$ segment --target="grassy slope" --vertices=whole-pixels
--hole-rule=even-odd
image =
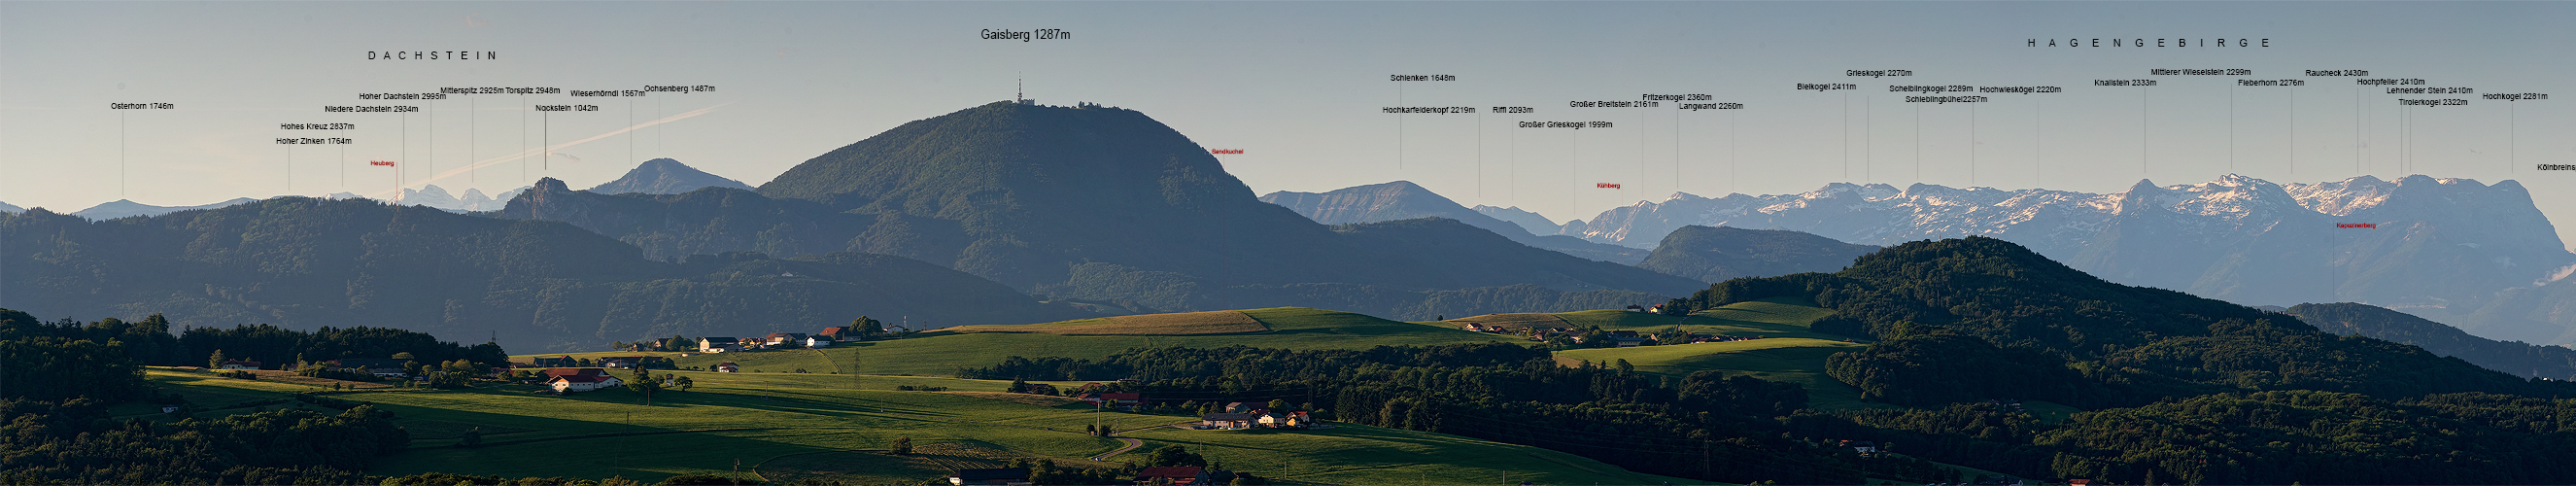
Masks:
[[[1842,341],[1850,337],[1814,332],[1807,327],[1809,323],[1828,315],[1833,311],[1816,307],[1809,303],[1778,299],[1739,303],[1692,314],[1686,318],[1617,310],[1596,310],[1554,314],[1577,327],[1597,325],[1606,330],[1626,330],[1649,331],[1662,330],[1678,325],[1691,332],[1744,337],[1790,337]]]
[[[1832,312],[1806,303],[1780,299],[1740,303],[1693,314],[1686,321],[1667,316],[1612,310],[1602,310],[1557,314],[1561,318],[1577,325],[1598,325],[1605,329],[1659,330],[1678,325],[1693,332],[1745,337],[1760,336],[1766,339],[1716,343],[1571,350],[1558,353],[1560,362],[1612,362],[1624,358],[1641,372],[1678,377],[1706,370],[1805,384],[1815,407],[1825,409],[1880,406],[1859,401],[1857,390],[1824,374],[1824,358],[1836,352],[1853,351],[1866,346],[1847,337],[1814,332],[1806,325]]]
[[[731,360],[747,371],[790,371],[800,367],[812,373],[937,376],[950,376],[957,367],[988,367],[1009,356],[1099,358],[1128,348],[1165,346],[1216,347],[1239,345],[1301,349],[1361,349],[1381,345],[1428,345],[1481,342],[1514,341],[1509,337],[1463,331],[1444,324],[1406,323],[1351,313],[1292,307],[1244,310],[1271,330],[1250,333],[1201,335],[1055,335],[1032,332],[1008,332],[1012,326],[978,326],[972,329],[992,329],[998,332],[935,331],[904,339],[845,344],[824,350],[791,350],[704,354],[678,359],[679,366],[700,368]],[[1062,322],[1028,326],[1069,325]]]
[[[454,391],[377,391],[333,394],[338,398],[370,402],[394,412],[415,437],[412,450],[390,458],[370,473],[392,475],[432,471],[506,476],[629,477],[648,481],[683,473],[726,473],[739,457],[744,471],[808,477],[839,466],[836,477],[848,480],[907,483],[931,479],[923,474],[963,456],[1047,457],[1068,463],[1118,447],[1117,442],[1078,433],[1096,419],[1131,428],[1186,421],[1187,417],[1095,412],[1078,404],[1048,407],[950,394],[849,389],[894,384],[932,384],[964,390],[997,390],[1007,383],[940,378],[681,372],[698,382],[691,392],[663,392],[648,408],[632,390],[612,390],[559,397],[531,394],[532,386],[506,385]],[[1351,426],[1312,433],[1223,433],[1169,429],[1136,432],[1153,448],[1180,442],[1238,469],[1307,482],[1363,485],[1426,480],[1438,484],[1481,483],[1502,472],[1552,483],[1632,484],[1682,480],[1636,474],[1566,454],[1426,433]],[[223,379],[202,373],[155,369],[148,377],[208,409],[201,416],[310,405],[290,401],[268,406],[222,408],[226,405],[272,401],[313,386]],[[925,456],[901,459],[873,453],[898,436],[910,436]],[[484,447],[455,447],[464,431],[481,429]]]
[[[1299,483],[1357,485],[1415,485],[1512,484],[1525,480],[1540,484],[1700,484],[1704,481],[1635,473],[1587,458],[1530,447],[1507,445],[1448,435],[1365,426],[1341,424],[1331,429],[1303,431],[1244,430],[1240,431],[1209,431],[1167,428],[1133,432],[1126,435],[1143,439],[1154,447],[1174,443],[1230,468]],[[1149,454],[1151,449],[1141,449],[1130,454]]]

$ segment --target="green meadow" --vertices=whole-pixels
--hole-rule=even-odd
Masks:
[[[696,382],[689,392],[665,390],[649,400],[636,391],[616,389],[559,396],[537,394],[534,385],[490,385],[464,390],[380,390],[328,393],[330,397],[369,403],[393,412],[414,437],[412,449],[386,459],[369,473],[387,475],[441,472],[512,477],[626,477],[650,482],[681,473],[730,474],[738,467],[747,476],[779,481],[824,480],[874,484],[923,484],[939,481],[955,467],[996,467],[1011,459],[1050,459],[1065,465],[1111,466],[1084,459],[1122,446],[1118,441],[1081,434],[1093,422],[1113,426],[1145,441],[1147,447],[1110,459],[1114,463],[1165,445],[1185,445],[1233,469],[1278,478],[1289,484],[1466,484],[1498,481],[1502,473],[1547,484],[1651,484],[1682,479],[1637,474],[1564,453],[1437,434],[1348,425],[1319,431],[1247,433],[1156,427],[1192,420],[1188,417],[1098,411],[1065,399],[1000,393],[888,391],[876,387],[898,384],[945,386],[955,390],[1000,390],[1005,382],[913,377],[679,371]],[[153,369],[147,376],[165,389],[188,396],[204,416],[283,408],[329,409],[290,400],[295,392],[321,390],[312,386],[221,378],[205,372]],[[896,437],[910,437],[917,454],[896,457],[885,452]],[[463,445],[469,430],[482,438],[478,446]]]
[[[1731,375],[1746,375],[1768,380],[1801,383],[1809,390],[1812,405],[1821,409],[1885,407],[1860,401],[1857,390],[1825,375],[1825,359],[1834,353],[1858,350],[1866,345],[1863,340],[1812,331],[1808,325],[1832,312],[1804,302],[1782,299],[1745,302],[1690,314],[1687,318],[1614,310],[1598,310],[1555,314],[1561,319],[1579,325],[1597,325],[1610,330],[1656,331],[1678,326],[1690,332],[1761,339],[1727,342],[1570,350],[1557,353],[1560,362],[1574,364],[1584,361],[1607,364],[1625,359],[1639,372],[1679,378],[1700,371],[1715,371]]]
[[[1516,342],[1515,338],[1460,330],[1450,324],[1400,322],[1352,313],[1293,307],[1242,311],[1262,323],[1268,330],[1242,333],[1157,335],[1145,334],[1107,335],[1061,335],[1038,332],[1033,328],[1075,325],[1098,326],[1107,321],[1091,320],[1012,326],[977,326],[964,330],[935,330],[897,339],[847,343],[824,349],[765,350],[729,353],[709,353],[675,358],[680,367],[706,369],[723,362],[736,362],[742,371],[791,372],[801,369],[816,374],[908,375],[930,377],[952,376],[957,368],[990,366],[1011,356],[1098,359],[1134,347],[1219,347],[1235,345],[1298,349],[1362,349],[1383,345],[1431,345],[1486,342]],[[638,353],[597,353],[601,355],[633,355]]]

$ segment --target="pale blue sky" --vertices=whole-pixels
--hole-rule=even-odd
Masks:
[[[2414,174],[2523,182],[2566,235],[2576,235],[2576,171],[2533,172],[2533,163],[2576,164],[2576,2],[2175,2],[1135,3],[585,2],[563,3],[72,3],[0,2],[0,202],[70,211],[122,197],[157,205],[194,205],[237,197],[386,191],[394,179],[365,160],[404,160],[412,183],[497,192],[549,175],[585,187],[612,179],[644,158],[667,157],[756,185],[808,158],[909,121],[1011,97],[1016,75],[1040,103],[1094,102],[1142,110],[1212,149],[1244,149],[1219,158],[1258,192],[1319,190],[1410,179],[1467,204],[1517,205],[1562,220],[1681,191],[1704,195],[1803,192],[1834,181],[1971,185],[1979,186],[2117,192],[2145,176],[2163,184],[2203,182],[2232,171],[2284,183],[2398,175],[2402,147],[2411,148]],[[413,115],[323,113],[322,105],[367,105],[356,94],[486,86],[629,89],[668,84],[717,86],[717,92],[622,98],[478,95],[426,103]],[[2304,77],[2305,69],[2352,69],[2485,93],[2547,92],[2554,100],[2503,103],[2468,95],[2469,105],[2414,109],[2411,145],[2401,146],[2399,97],[2342,77]],[[2270,48],[2027,48],[2024,38],[2271,38]],[[1906,103],[1888,85],[2062,86],[2062,94],[2003,95],[1978,106]],[[435,180],[433,175],[537,146],[595,137],[636,123],[703,109],[704,114],[561,149],[542,171],[513,160]],[[1635,100],[1641,94],[1705,94],[1749,107],[1739,111],[1567,107],[1568,100]],[[498,50],[500,60],[366,61],[368,50]],[[1401,106],[1530,106],[1531,115],[1392,115]],[[980,40],[979,29],[1070,30],[1071,40]],[[2245,68],[2254,76],[2146,76],[2148,68]],[[527,104],[600,104],[601,112],[557,114],[541,126]],[[1578,130],[1511,128],[1516,121],[1611,121],[1615,128]],[[347,146],[277,146],[285,136],[351,136]],[[357,123],[350,132],[280,131],[278,123]],[[1846,69],[1910,69],[1913,78],[1848,78]],[[2232,87],[2237,79],[2306,79],[2304,87]],[[2090,86],[2095,79],[2158,78],[2156,88]],[[1450,74],[1458,81],[1391,83],[1388,74]],[[175,102],[177,110],[107,110],[115,102]],[[1799,92],[1796,83],[1855,83],[1857,91]]]

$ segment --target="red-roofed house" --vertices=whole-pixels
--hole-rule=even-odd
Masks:
[[[539,372],[538,376],[549,379],[558,376],[608,376],[609,374],[605,369],[599,368],[548,368]]]
[[[1088,393],[1076,397],[1082,401],[1103,407],[1123,409],[1130,409],[1144,405],[1148,403],[1141,393],[1128,392],[1124,393]]]
[[[546,384],[561,393],[593,391],[598,389],[622,386],[622,381],[613,376],[603,375],[564,375],[552,377]]]
[[[770,333],[762,339],[766,346],[779,346],[802,345],[807,335],[800,333]]]

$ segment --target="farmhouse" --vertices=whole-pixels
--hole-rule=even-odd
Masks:
[[[737,373],[740,367],[734,362],[724,362],[713,367],[713,371],[721,373]]]
[[[1201,426],[1219,429],[1247,429],[1252,427],[1258,419],[1255,414],[1247,413],[1213,413],[1202,416]]]
[[[1256,424],[1266,428],[1278,428],[1297,429],[1312,426],[1313,421],[1307,412],[1299,411],[1285,414],[1269,413],[1260,413]]]
[[[560,393],[583,392],[622,386],[622,381],[613,376],[601,375],[565,375],[554,377],[547,382],[548,386]]]
[[[763,344],[767,346],[777,346],[802,344],[807,335],[800,333],[771,333],[763,338]]]
[[[1133,408],[1146,405],[1148,401],[1139,393],[1129,392],[1125,393],[1087,393],[1077,396],[1079,400],[1102,407],[1115,408],[1123,410],[1132,410]]]
[[[553,383],[554,378],[568,376],[584,376],[599,377],[610,376],[604,369],[596,368],[550,368],[539,371],[535,377],[539,384]]]
[[[220,363],[219,369],[228,370],[256,370],[261,369],[263,363],[256,361],[237,359],[228,359]]]
[[[855,340],[858,338],[856,330],[846,326],[836,326],[832,327],[827,327],[815,335],[818,336],[827,337],[838,341]]]
[[[700,350],[706,352],[729,352],[742,350],[739,338],[727,337],[701,337],[700,342]]]
[[[809,348],[823,348],[837,343],[837,340],[826,336],[817,335],[807,337],[802,344]]]
[[[1026,468],[968,468],[957,470],[957,475],[949,478],[951,484],[957,486],[990,485],[1024,485],[1033,484],[1029,481],[1030,471]]]

